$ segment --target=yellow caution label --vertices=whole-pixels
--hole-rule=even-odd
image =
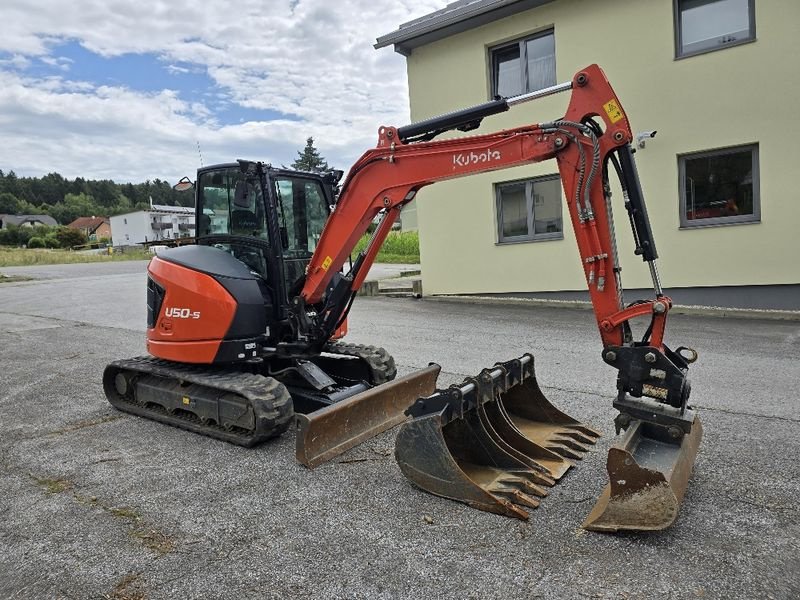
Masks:
[[[603,105],[604,108],[611,122],[611,123],[615,123],[624,118],[625,116],[617,101],[612,99]]]
[[[321,266],[321,268],[325,271],[327,271],[332,263],[332,259],[329,255],[324,260]]]
[[[183,396],[182,399],[182,403],[185,405],[190,405],[191,401],[189,397],[187,396]]]

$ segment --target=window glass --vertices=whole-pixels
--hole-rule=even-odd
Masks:
[[[520,50],[518,45],[516,44],[512,47],[496,51],[495,57],[496,87],[496,94],[504,97],[508,97],[520,95],[523,89],[523,80],[521,70]]]
[[[755,32],[751,30],[751,20],[752,0],[678,0],[679,12],[680,42],[679,55],[688,54],[720,48],[733,43],[754,39]]]
[[[198,235],[231,234],[268,240],[268,232],[266,224],[265,206],[261,192],[261,187],[256,180],[246,178],[237,167],[201,173],[198,188],[198,199],[201,209],[201,222],[198,228]]]
[[[286,229],[288,241],[288,249],[284,249],[284,255],[300,257],[310,256],[315,250],[328,216],[328,209],[323,191],[319,182],[297,178],[277,178],[276,183],[276,190],[281,211],[282,226]]]
[[[497,202],[499,233],[499,242],[508,242],[563,238],[561,184],[559,176],[549,176],[530,180],[497,184]]]
[[[561,202],[561,179],[549,179],[533,182],[532,187],[534,226],[534,234],[562,233]]]
[[[527,92],[538,90],[556,84],[554,36],[550,34],[525,41],[526,48],[528,71],[528,83]]]
[[[684,191],[683,222],[687,225],[710,219],[718,219],[714,222],[753,220],[757,220],[757,190],[754,175],[756,168],[753,148],[715,153],[707,153],[693,157],[682,157],[682,172]]]
[[[505,97],[510,97],[534,91],[556,84],[555,58],[555,43],[553,31],[549,31],[491,50],[493,94]]]
[[[526,194],[526,184],[524,183],[506,184],[500,188],[500,195],[502,222],[502,237],[506,238],[520,236],[526,236],[529,234],[528,221],[528,212]]]

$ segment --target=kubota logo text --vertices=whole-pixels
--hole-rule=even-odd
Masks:
[[[166,307],[165,312],[165,316],[168,317],[186,319],[200,319],[200,311],[193,311],[189,308]]]
[[[494,150],[487,150],[478,153],[474,152],[471,152],[467,154],[463,153],[453,154],[453,165],[459,167],[464,167],[476,164],[501,160],[501,155],[500,151]]]

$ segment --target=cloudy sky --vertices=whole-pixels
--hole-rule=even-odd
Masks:
[[[375,38],[396,29],[401,23],[446,6],[448,0],[191,0],[2,0],[0,12],[0,169],[33,176],[55,171],[67,177],[105,178],[135,182],[157,178],[175,181],[199,166],[198,142],[205,165],[244,157],[288,165],[310,135],[331,165],[346,169],[366,149],[374,145],[379,124],[404,124],[409,119],[405,59],[390,48],[374,50]]]

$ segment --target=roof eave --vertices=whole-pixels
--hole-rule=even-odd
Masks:
[[[473,3],[448,12],[432,13],[430,19],[423,18],[409,23],[390,33],[377,38],[374,48],[379,49],[393,44],[395,51],[408,57],[414,48],[446,38],[554,1],[555,0],[485,0],[481,2]]]

